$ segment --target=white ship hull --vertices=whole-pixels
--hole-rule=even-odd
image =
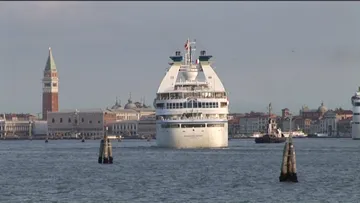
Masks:
[[[188,39],[185,44],[185,54],[182,56],[180,51],[176,51],[174,55],[170,56],[171,61],[170,66],[162,80],[158,89],[156,97],[154,101],[154,106],[156,109],[156,141],[158,147],[177,148],[222,148],[228,146],[228,126],[227,119],[229,104],[229,99],[223,84],[211,65],[211,61],[212,55],[208,55],[203,49],[194,63],[195,42]]]
[[[360,140],[360,115],[359,117],[360,112],[360,108],[358,106],[354,106],[356,107],[353,107],[353,111],[354,115],[353,116],[351,126],[352,124],[352,139],[355,140]]]
[[[352,123],[351,121],[352,133],[352,139],[355,140],[360,140],[360,104],[359,106],[360,100],[360,88],[358,93],[357,91],[356,94],[356,95],[352,97],[353,112]]]
[[[157,124],[157,129],[156,140],[157,146],[161,147],[172,148],[219,148],[228,147],[228,124],[226,123],[224,127],[198,128],[162,128],[161,124]]]

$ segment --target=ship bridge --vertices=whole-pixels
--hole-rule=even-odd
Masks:
[[[176,51],[174,56],[169,56],[172,61],[171,66],[168,70],[161,83],[158,89],[157,93],[165,93],[182,88],[191,88],[192,86],[199,87],[203,88],[213,92],[225,92],[225,89],[221,81],[216,73],[212,67],[210,60],[212,57],[211,55],[207,55],[205,50],[201,51],[196,61],[197,62],[192,61],[192,51],[196,51],[190,47],[184,57],[182,56],[180,51]]]

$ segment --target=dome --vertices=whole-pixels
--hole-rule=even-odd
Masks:
[[[323,102],[322,102],[320,107],[318,108],[318,112],[325,113],[327,110],[326,105],[325,107]]]
[[[132,100],[130,99],[129,98],[128,102],[124,107],[124,109],[136,109],[137,108],[136,104],[132,103]]]
[[[112,110],[121,109],[122,105],[121,107],[121,102],[120,104],[118,100],[116,97],[116,102],[115,103],[111,108]]]

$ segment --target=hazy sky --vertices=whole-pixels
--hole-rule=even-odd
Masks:
[[[169,62],[168,57],[178,49],[182,49],[185,41],[189,37],[197,39],[197,49],[206,49],[208,53],[213,55],[217,72],[229,94],[232,112],[246,112],[250,110],[265,111],[268,103],[272,101],[275,112],[285,107],[297,112],[304,103],[311,108],[317,108],[323,99],[326,106],[333,108],[340,106],[351,109],[350,98],[360,84],[360,2],[354,2],[130,2],[0,2],[0,112],[41,112],[42,92],[41,80],[48,53],[48,46],[52,47],[55,60],[59,73],[59,109],[107,107],[113,104],[117,95],[125,103],[131,91],[135,101],[144,96],[148,104],[152,104],[155,94]]]

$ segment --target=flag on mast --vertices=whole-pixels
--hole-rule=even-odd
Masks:
[[[185,44],[185,46],[184,46],[186,50],[189,50],[189,39],[188,39]]]

